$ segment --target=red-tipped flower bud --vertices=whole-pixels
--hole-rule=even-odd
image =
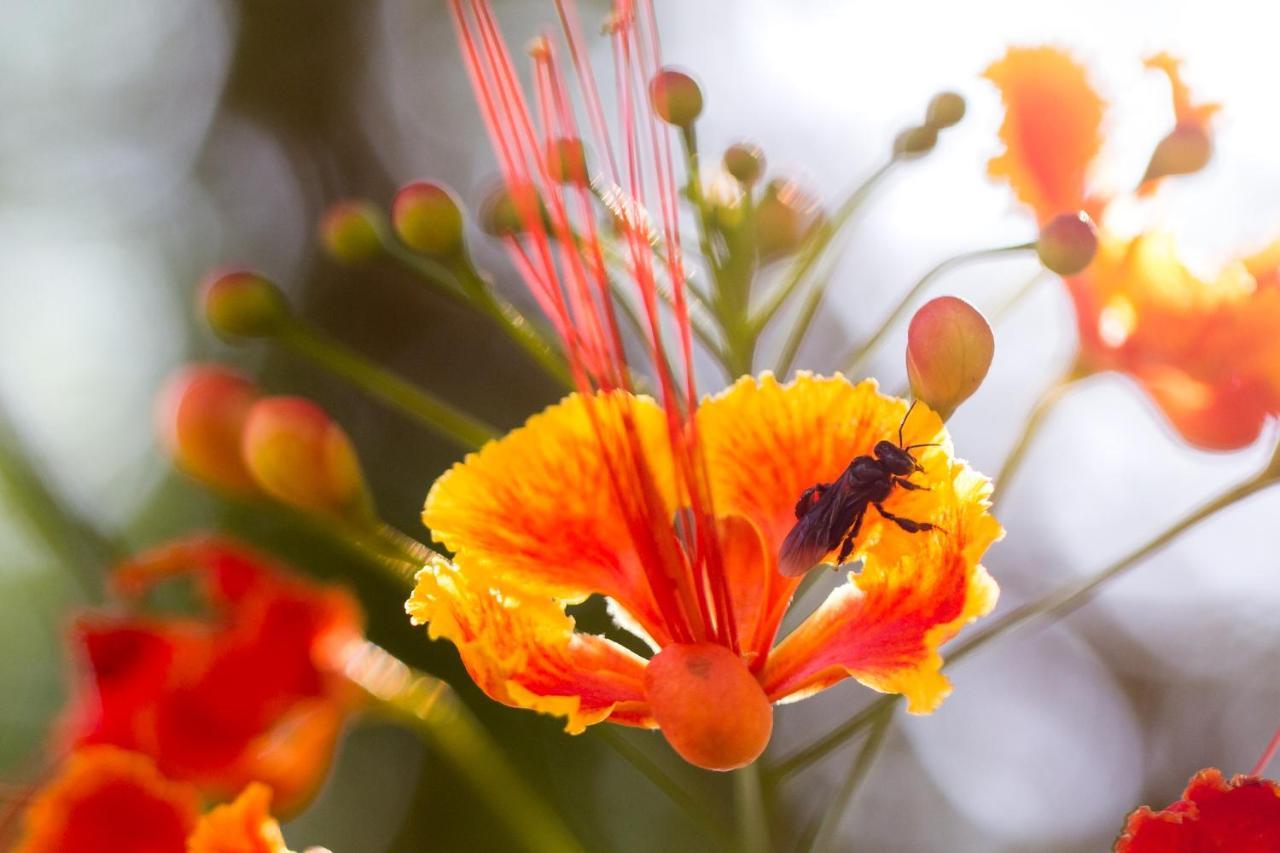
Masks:
[[[1055,216],[1042,227],[1036,245],[1037,254],[1045,268],[1059,275],[1068,276],[1082,272],[1092,261],[1098,249],[1097,229],[1089,216],[1082,211]]]
[[[934,96],[928,105],[926,113],[926,125],[938,130],[947,128],[958,124],[964,117],[966,110],[966,102],[962,96],[954,92],[941,92]]]
[[[708,643],[668,645],[650,660],[645,671],[645,694],[655,718],[664,736],[679,755],[692,764],[710,770],[726,771],[749,765],[765,750],[772,732],[772,708],[761,686],[740,658],[724,646]]]
[[[349,264],[357,264],[381,255],[383,251],[383,235],[387,232],[383,214],[371,203],[360,200],[342,200],[331,205],[321,221],[320,234],[327,253],[337,261]]]
[[[1199,171],[1206,166],[1212,156],[1212,140],[1206,128],[1193,122],[1178,125],[1157,144],[1144,176],[1143,183],[1169,176],[1191,174]]]
[[[786,180],[775,179],[767,186],[755,211],[754,220],[758,253],[763,263],[774,260],[794,252],[822,221],[823,215],[814,197],[796,183]]]
[[[739,143],[731,146],[726,150],[723,156],[723,164],[727,172],[745,186],[750,186],[756,183],[764,173],[765,163],[764,153],[760,147],[746,143]]]
[[[257,493],[255,480],[245,465],[241,453],[241,441],[249,411],[258,397],[258,390],[248,379],[230,369],[218,364],[195,364],[181,369],[168,380],[156,402],[156,423],[159,440],[178,468],[206,484],[234,494],[248,495]]]
[[[449,257],[460,251],[463,245],[464,225],[461,207],[451,191],[440,185],[424,181],[415,181],[404,186],[397,192],[392,205],[392,221],[395,232],[410,249],[438,258]]]
[[[560,183],[584,186],[589,182],[585,147],[579,138],[561,138],[551,142],[548,147],[547,156],[548,169],[552,178]]]
[[[207,322],[216,333],[228,340],[252,337],[264,337],[276,334],[289,322],[291,313],[286,298],[276,285],[258,273],[246,270],[220,271],[210,273],[201,286],[200,304]]]
[[[258,486],[273,498],[298,509],[334,516],[362,525],[373,519],[372,501],[362,475],[358,459],[348,436],[320,407],[308,400],[297,397],[270,397],[258,401],[249,411],[242,442],[243,458]]]
[[[652,107],[656,115],[664,121],[674,126],[684,128],[691,127],[702,111],[703,105],[703,98],[701,90],[696,81],[686,73],[670,68],[663,68],[652,78],[649,89]]]
[[[918,310],[909,324],[906,358],[907,370],[913,395],[936,411],[944,420],[979,388],[986,376],[994,355],[994,338],[989,324],[983,315],[968,303],[956,297],[944,296],[931,300]]]
[[[893,152],[897,157],[910,158],[922,156],[930,152],[937,144],[937,128],[929,124],[905,129],[898,134],[893,143]]]

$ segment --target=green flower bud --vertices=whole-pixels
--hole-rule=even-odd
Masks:
[[[1095,225],[1086,213],[1080,212],[1062,214],[1052,219],[1042,227],[1036,246],[1037,255],[1045,268],[1059,275],[1068,276],[1082,272],[1092,261],[1098,249],[1098,237]]]
[[[896,156],[910,158],[922,156],[930,152],[937,144],[937,129],[929,124],[905,129],[898,134],[894,141],[893,152]]]
[[[700,88],[695,80],[687,74],[670,68],[666,68],[659,71],[652,79],[649,86],[651,104],[654,111],[663,121],[677,127],[690,128],[703,109],[703,97]]]
[[[1192,174],[1204,168],[1210,160],[1212,153],[1212,140],[1207,130],[1200,125],[1187,123],[1178,125],[1157,144],[1143,178],[1143,183],[1169,176]]]
[[[962,96],[953,92],[941,92],[934,96],[927,107],[926,116],[926,125],[938,130],[947,128],[958,124],[964,117],[966,110],[966,102]]]
[[[726,171],[745,186],[754,185],[764,173],[765,159],[763,152],[758,146],[746,143],[740,143],[730,146],[723,155],[723,164]]]
[[[212,272],[201,285],[199,301],[202,311],[211,328],[220,336],[228,340],[272,336],[288,323],[291,313],[287,300],[277,286],[258,273],[246,270]]]
[[[440,185],[424,181],[415,181],[404,186],[397,192],[392,205],[392,222],[396,233],[407,247],[435,258],[448,258],[463,249],[464,222],[461,207],[451,191]]]
[[[909,325],[906,358],[907,370],[913,395],[933,409],[945,420],[979,388],[986,376],[994,356],[994,337],[989,324],[983,315],[964,300],[950,295],[932,299],[918,310]]]
[[[360,200],[342,200],[331,205],[321,221],[320,234],[325,250],[333,259],[346,264],[357,264],[381,255],[383,251],[383,234],[386,228],[382,213],[371,203]]]

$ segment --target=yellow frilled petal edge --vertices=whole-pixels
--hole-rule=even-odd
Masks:
[[[989,175],[1007,181],[1020,201],[1033,209],[1041,223],[1058,214],[1084,209],[1087,173],[1100,148],[1104,102],[1089,83],[1085,69],[1063,51],[1048,47],[1012,48],[984,73],[999,89],[1007,112],[998,133],[1007,150],[989,162]]]
[[[470,572],[479,570],[503,590],[517,592],[521,598],[579,602],[596,592],[614,599],[655,638],[665,641],[664,628],[628,530],[626,509],[619,500],[631,498],[632,491],[614,488],[610,460],[616,466],[630,448],[611,446],[629,433],[650,464],[660,492],[673,512],[670,454],[663,411],[652,399],[617,393],[587,397],[575,393],[527,420],[526,424],[469,456],[438,478],[427,497],[422,519],[436,540],[458,556]]]
[[[993,610],[999,589],[979,561],[988,547],[1002,536],[1003,530],[989,512],[990,481],[943,453],[935,452],[925,457],[926,472],[912,479],[930,487],[928,491],[895,493],[888,508],[897,515],[936,524],[941,530],[911,535],[886,522],[861,539],[862,570],[849,575],[849,584],[839,588],[771,653],[763,674],[764,689],[773,700],[799,699],[850,676],[880,692],[904,694],[911,714],[933,712],[950,692],[950,683],[942,674],[939,647],[958,633],[963,626]]]
[[[454,643],[473,681],[491,698],[508,705],[566,718],[566,730],[575,734],[604,719],[626,724],[652,726],[643,690],[644,659],[600,636],[574,633],[574,620],[565,614],[563,602],[544,596],[518,594],[491,586],[482,569],[469,565],[457,565],[434,555],[418,574],[406,610],[414,624],[427,624],[431,638],[445,638]]]
[[[188,842],[187,853],[292,853],[287,848],[278,823],[271,817],[270,808],[272,796],[270,787],[260,783],[252,783],[232,802],[216,807],[201,817]]]

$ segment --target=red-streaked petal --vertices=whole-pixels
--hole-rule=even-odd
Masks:
[[[1085,208],[1087,173],[1102,144],[1101,129],[1104,103],[1089,83],[1085,70],[1063,51],[1047,47],[1010,49],[1003,58],[986,69],[985,76],[1000,89],[1006,111],[999,135],[1007,150],[989,163],[990,176],[1007,181],[1020,201],[1034,210],[1040,223],[1060,214]]]
[[[759,532],[770,563],[765,585],[733,590],[736,607],[764,613],[750,642],[740,628],[744,648],[756,649],[758,661],[769,647],[799,578],[782,577],[773,567],[782,542],[796,522],[794,504],[807,487],[835,481],[855,456],[869,454],[878,440],[895,441],[908,404],[879,393],[873,380],[855,384],[841,376],[819,377],[804,372],[784,385],[768,372],[757,379],[745,376],[724,392],[705,401],[698,411],[698,427],[703,440],[717,513],[747,517]],[[937,416],[918,406],[902,431],[905,444],[946,441]],[[869,518],[858,543],[869,541],[879,527],[878,518]],[[923,460],[942,450],[928,449],[917,452]],[[760,603],[749,601],[754,594]]]
[[[604,720],[635,725],[652,725],[643,690],[644,660],[603,637],[574,633],[574,621],[564,613],[563,605],[548,597],[506,592],[490,584],[480,567],[464,563],[458,567],[439,557],[433,557],[417,575],[416,586],[405,608],[415,624],[427,624],[432,638],[445,638],[454,643],[472,679],[490,698],[508,705],[566,717],[566,730],[573,734]]]
[[[574,394],[532,418],[523,426],[468,457],[437,479],[428,496],[422,518],[437,540],[464,560],[469,572],[473,567],[494,578],[501,589],[519,590],[522,596],[581,601],[594,592],[612,597],[660,643],[669,639],[635,550],[624,511],[610,476],[610,460],[602,449],[592,418],[596,418],[605,436],[622,434],[618,406]],[[624,402],[636,424],[643,451],[671,508],[667,518],[674,516],[670,459],[662,410],[649,399],[619,395],[609,403]]]
[[[1255,777],[1237,776],[1228,783],[1217,769],[1205,769],[1196,774],[1189,783],[1180,801],[1159,812],[1143,806],[1129,815],[1124,830],[1114,846],[1115,853],[1209,853],[1213,851],[1236,853],[1272,853],[1280,849],[1280,784]]]
[[[927,520],[941,527],[939,531],[911,534],[889,524],[882,525],[877,539],[864,547],[862,571],[850,575],[851,583],[840,588],[771,653],[762,677],[766,691],[773,700],[802,697],[851,676],[875,690],[905,695],[911,713],[930,713],[950,692],[938,648],[968,623],[993,609],[998,589],[979,561],[986,548],[1001,535],[1001,528],[987,510],[990,482],[957,461],[939,461],[920,478],[931,489],[902,495],[891,511],[915,520]]]

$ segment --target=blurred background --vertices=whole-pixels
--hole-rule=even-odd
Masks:
[[[193,316],[193,286],[209,267],[230,261],[256,266],[287,288],[299,311],[339,338],[490,422],[509,427],[556,398],[556,389],[491,326],[390,267],[340,268],[318,253],[315,223],[328,202],[355,195],[386,205],[398,184],[423,177],[449,182],[474,208],[496,171],[441,0],[363,2],[124,0],[98,10],[67,0],[10,0],[0,40],[0,430],[36,462],[50,492],[126,549],[196,529],[225,528],[279,552],[318,575],[351,577],[369,611],[371,638],[454,683],[593,851],[700,850],[701,837],[657,790],[592,736],[566,737],[555,720],[503,709],[477,695],[447,645],[431,643],[403,617],[401,590],[350,568],[297,530],[227,505],[173,471],[153,443],[151,400],[165,373],[188,359],[226,359],[252,372],[267,390],[313,396],[353,435],[384,516],[412,533],[428,485],[457,453],[343,383],[262,344],[234,350],[215,341]],[[875,327],[904,288],[938,260],[961,251],[1033,239],[1032,224],[984,174],[998,148],[999,98],[978,74],[1010,44],[1060,43],[1086,62],[1112,107],[1100,185],[1130,187],[1172,121],[1165,78],[1142,70],[1141,58],[1163,49],[1185,58],[1188,82],[1202,99],[1224,102],[1214,162],[1201,174],[1167,184],[1153,209],[1134,212],[1175,232],[1192,266],[1205,272],[1280,233],[1280,116],[1269,66],[1280,10],[1251,2],[875,3],[846,0],[658,2],[668,60],[698,75],[708,99],[698,136],[708,158],[738,139],[763,145],[771,174],[793,176],[830,204],[884,160],[891,140],[941,88],[965,93],[970,113],[930,157],[899,170],[859,218],[801,366],[828,371],[849,343]],[[1275,726],[1280,690],[1280,574],[1267,540],[1280,494],[1264,494],[1201,527],[1123,579],[1074,617],[948,668],[957,690],[937,714],[900,723],[844,827],[861,851],[1093,851],[1106,849],[1132,805],[1169,803],[1197,768],[1247,771]],[[1076,389],[1056,411],[999,513],[1009,535],[987,557],[1006,607],[1105,564],[1202,500],[1257,469],[1272,443],[1224,456],[1187,449],[1123,379],[1102,377]],[[360,722],[346,736],[332,777],[318,800],[285,830],[293,847],[322,843],[337,851],[502,850],[511,845],[502,828],[411,732]],[[82,600],[74,541],[41,533],[24,510],[39,494],[6,477],[0,503],[0,775],[21,781],[64,694],[59,634],[69,609]],[[1070,304],[1051,280],[999,324],[993,374],[951,423],[958,451],[986,473],[996,470],[1034,397],[1067,366],[1073,347]],[[852,682],[780,712],[774,748],[782,752],[843,721],[872,695]],[[1006,259],[962,268],[937,286],[990,309],[1035,271],[1034,260]],[[846,751],[784,786],[780,823],[799,826],[825,802],[852,759]],[[497,1],[500,20],[516,46],[554,18],[551,3]],[[471,243],[505,295],[535,311],[497,246],[477,233]],[[882,347],[870,371],[891,389],[903,383],[901,330]],[[716,808],[729,808],[726,781],[671,763]],[[583,3],[586,15],[604,16],[605,2]]]

